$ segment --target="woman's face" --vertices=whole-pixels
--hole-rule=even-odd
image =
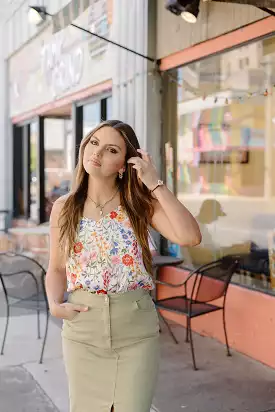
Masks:
[[[117,176],[118,172],[124,172],[125,170],[126,145],[124,140],[120,133],[111,127],[105,126],[96,131],[87,144],[84,150],[83,161],[83,165],[87,173],[90,175],[101,177],[106,177]]]

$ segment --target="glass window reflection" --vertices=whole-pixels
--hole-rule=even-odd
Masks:
[[[94,128],[100,123],[101,119],[101,101],[96,101],[96,102],[88,104],[84,106],[83,107],[83,136],[85,136]]]
[[[44,139],[45,155],[45,202],[46,220],[49,220],[53,202],[58,198],[68,193],[71,186],[71,182],[73,166],[73,162],[72,155],[73,151],[72,142],[71,121],[66,119],[45,119],[45,135]]]
[[[177,151],[177,191],[179,199],[191,210],[198,220],[203,237],[202,243],[199,247],[181,250],[187,263],[197,266],[230,254],[241,254],[244,258],[243,272],[235,276],[234,280],[261,289],[275,290],[271,269],[271,260],[267,257],[273,255],[273,234],[275,230],[275,201],[274,164],[275,146],[274,142],[275,130],[274,88],[275,80],[275,37],[251,44],[189,65],[178,69],[178,102],[177,106],[178,124]]]

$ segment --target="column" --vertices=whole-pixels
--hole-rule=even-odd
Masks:
[[[12,184],[12,134],[9,126],[8,113],[8,106],[9,102],[8,95],[8,77],[7,62],[5,59],[5,36],[3,24],[0,23],[0,210],[8,209],[12,209],[12,195],[13,191]]]
[[[134,54],[119,48],[113,46],[114,65],[113,88],[113,118],[118,119],[130,124],[135,130],[141,146],[150,152],[159,170],[161,165],[161,83],[158,74],[147,74],[154,69],[154,63]],[[114,14],[112,31],[114,41],[145,55],[149,55],[154,58],[156,53],[156,0],[149,0],[114,0]]]
[[[272,122],[273,112],[273,97],[271,93],[272,87],[271,77],[272,75],[272,68],[270,56],[268,56],[268,63],[266,66],[266,70],[267,74],[266,79],[266,88],[269,92],[268,96],[265,97],[265,138],[264,161],[264,195],[265,199],[270,199],[272,196],[272,181],[274,177],[272,173],[273,153],[273,126]]]
[[[73,103],[72,108],[72,145],[74,149],[73,160],[73,170],[78,163],[79,149],[83,135],[83,106],[79,106],[78,107],[76,103]]]

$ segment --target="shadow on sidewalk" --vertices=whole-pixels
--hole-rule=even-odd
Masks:
[[[1,369],[0,388],[0,412],[18,412],[22,411],[35,412],[39,411],[48,412],[58,412],[57,408],[38,384],[30,373],[22,366],[12,366]]]
[[[175,324],[173,328],[181,344],[176,345],[171,339],[164,327],[161,336],[161,360],[158,385],[152,411],[159,412],[257,412],[272,411],[275,407],[275,371],[243,355],[233,351],[233,357],[227,357],[224,346],[214,340],[194,334],[194,341],[199,371],[193,371],[189,344],[185,343],[185,329]],[[42,412],[56,411],[63,412],[68,412],[68,397],[67,384],[62,357],[60,329],[61,321],[50,321],[48,340],[46,347],[43,365],[38,364],[41,342],[36,339],[36,315],[16,316],[11,319],[5,355],[0,357],[0,379],[2,386],[0,394],[0,412],[22,412],[26,410],[30,412],[38,410]],[[18,392],[22,380],[22,397],[28,402],[26,387],[30,392],[34,391],[34,399],[42,406],[38,409],[29,409],[23,401],[21,410],[16,403],[16,398],[13,394]],[[11,405],[5,410],[2,401],[2,393],[5,389],[5,397],[6,406],[10,398]],[[4,319],[0,317],[0,340],[3,332]],[[56,410],[49,400],[56,406]]]

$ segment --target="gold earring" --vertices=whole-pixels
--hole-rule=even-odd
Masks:
[[[119,172],[119,179],[122,179],[123,177],[123,172]]]

